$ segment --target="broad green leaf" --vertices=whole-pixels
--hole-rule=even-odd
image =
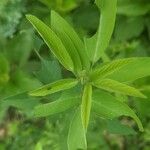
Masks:
[[[67,140],[68,146],[68,150],[76,150],[81,149],[86,150],[87,148],[86,135],[85,130],[82,123],[81,113],[81,109],[79,107],[75,113],[70,125],[68,137],[68,142]]]
[[[2,98],[6,98],[4,97],[12,95],[23,92],[24,91],[30,91],[41,86],[42,85],[41,82],[40,83],[37,79],[30,76],[29,77],[29,73],[28,76],[24,71],[23,73],[19,67],[18,69],[16,69],[13,73],[12,75],[11,73],[11,80],[9,80],[9,83],[8,81],[7,86],[4,86],[2,87],[3,89],[0,95],[0,99]]]
[[[132,87],[127,85],[114,80],[108,79],[103,79],[101,80],[93,83],[93,84],[95,87],[103,89],[108,91],[111,92],[121,93],[122,94],[136,97],[145,98],[147,97],[138,90]]]
[[[134,16],[140,16],[144,15],[149,12],[150,8],[150,4],[149,1],[134,0],[130,1],[129,0],[127,1],[119,1],[118,6],[117,13],[121,15]]]
[[[136,80],[137,79],[142,78],[148,76],[150,76],[150,57],[142,57],[144,58],[140,57],[142,58],[137,58],[128,64],[124,66],[118,70],[107,76],[107,78],[108,78],[119,81],[120,82],[131,82]]]
[[[14,62],[20,66],[21,67],[22,67],[27,63],[29,56],[30,58],[31,51],[32,51],[34,47],[33,48],[34,42],[34,34],[33,30],[30,29],[26,30],[22,30],[17,34],[11,38],[10,39],[7,43],[6,48],[5,46],[7,58],[9,59],[10,63],[14,63]]]
[[[67,97],[65,98],[60,98],[60,99],[50,103],[40,105],[35,107],[33,113],[34,111],[34,116],[37,117],[43,117],[55,114],[60,113],[69,109],[75,106],[79,105],[79,97]]]
[[[52,52],[57,58],[63,66],[67,69],[71,71],[73,71],[74,68],[73,63],[70,56],[66,50],[62,42],[54,32],[45,24],[40,20],[34,16],[30,15],[26,15],[27,18],[38,32],[41,36]]]
[[[46,95],[55,93],[61,91],[72,88],[73,87],[77,85],[78,81],[75,79],[61,79],[63,80],[59,80],[55,82],[45,85],[36,90],[29,92],[29,95],[34,96],[46,96]]]
[[[3,110],[7,111],[7,109],[11,106],[17,108],[21,110],[21,112],[23,112],[30,117],[32,115],[31,110],[32,112],[33,108],[39,104],[39,99],[34,100],[36,99],[34,97],[30,97],[28,94],[28,92],[22,92],[20,93],[6,97],[1,99],[0,103],[0,107],[3,107],[1,108],[0,109]]]
[[[127,116],[133,118],[136,122],[138,126],[140,131],[142,131],[144,130],[141,122],[137,116],[131,108],[127,105],[119,101],[114,97],[108,93],[106,92],[101,91],[99,90],[100,91],[95,91],[93,94],[92,109],[97,115],[103,118],[110,119],[111,119],[121,116]]]
[[[123,16],[119,17],[116,23],[116,25],[114,33],[114,37],[115,41],[119,42],[117,41],[119,41],[123,42],[128,40],[132,40],[131,39],[139,37],[142,33],[145,27],[145,18],[144,20],[143,16],[139,17],[128,17]],[[124,49],[126,48],[124,47],[123,47]]]
[[[103,54],[108,45],[113,32],[114,26],[115,25],[116,11],[117,0],[111,0],[113,1],[107,0],[95,0],[96,4],[100,10],[101,12],[99,27],[97,32],[95,36],[96,39],[95,48],[90,50],[92,55],[90,56],[93,63],[95,63]],[[86,45],[90,44],[89,40],[87,40]],[[94,41],[93,37],[91,40]]]
[[[69,37],[74,35],[69,34],[68,31],[66,33],[66,24],[67,24],[65,20],[58,14],[54,11],[51,11],[51,26],[52,28],[56,33],[62,41],[65,47],[72,59],[74,64],[75,70],[78,72],[82,70],[82,62],[81,62],[79,54],[77,49],[74,43],[76,42],[72,41],[73,37],[71,38]]]
[[[112,134],[127,135],[135,135],[136,133],[133,128],[131,128],[123,124],[117,119],[112,119],[114,120],[108,120],[107,122],[107,126],[108,132]]]
[[[50,9],[54,9],[57,10],[62,13],[66,13],[69,12],[77,7],[79,2],[75,0],[38,0],[45,5]]]
[[[89,123],[90,114],[91,110],[92,94],[92,85],[88,84],[86,85],[85,85],[82,97],[81,111],[82,115],[82,116],[83,125],[85,129],[86,131]]]
[[[47,60],[43,58],[41,58],[41,66],[39,71],[35,73],[36,76],[38,80],[40,80],[42,83],[47,84],[61,79],[62,78],[61,71],[61,67],[57,60],[52,60],[54,61]]]
[[[128,64],[130,64],[130,63],[135,61],[137,59],[135,58],[124,58],[126,59],[121,59],[115,60],[109,63],[102,66],[98,67],[92,71],[91,76],[90,74],[91,78],[90,76],[91,79],[97,81],[95,80],[99,80],[103,78],[104,78],[120,69]]]
[[[90,64],[89,60],[87,59],[87,55],[85,50],[84,47],[83,40],[82,42],[78,35],[68,22],[67,22],[55,12],[53,11],[52,10],[51,14],[52,27],[55,28],[56,32],[60,35],[60,33],[63,34],[60,38],[64,38],[63,41],[64,42],[68,41],[67,42],[66,44],[65,42],[65,46],[67,46],[69,48],[74,48],[69,50],[71,54],[70,56],[73,57],[73,54],[75,54],[74,58],[76,56],[77,56],[77,60],[76,61],[80,59],[80,60],[78,63],[80,63],[80,62],[81,61],[83,69],[85,69],[89,68]],[[77,63],[77,61],[76,63],[74,59],[73,62],[74,60],[75,65],[77,65]],[[81,66],[77,66],[80,67],[81,67]],[[78,69],[80,69],[79,67]],[[81,64],[79,64],[78,64],[79,65]]]

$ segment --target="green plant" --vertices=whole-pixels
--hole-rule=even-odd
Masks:
[[[77,7],[79,2],[75,0],[38,0],[49,8],[51,9],[52,8],[56,9],[58,11],[62,12],[66,12],[71,11],[71,10],[76,8]]]
[[[150,58],[129,58],[111,61],[109,59],[105,53],[105,51],[108,45],[114,28],[116,13],[116,8],[117,0],[112,1],[106,0],[95,0],[96,4],[101,12],[100,22],[97,33],[92,38],[86,38],[82,41],[74,30],[63,18],[53,11],[51,13],[51,25],[50,27],[34,16],[27,14],[27,18],[38,32],[41,36],[52,52],[59,61],[66,69],[74,74],[75,78],[63,79],[57,81],[43,86],[33,91],[29,92],[29,96],[36,96],[41,97],[72,88],[78,85],[81,94],[77,94],[73,92],[67,94],[63,93],[65,96],[51,103],[39,105],[34,108],[34,115],[37,117],[42,117],[65,111],[71,108],[75,108],[75,112],[69,128],[68,141],[68,150],[87,149],[86,134],[89,123],[91,111],[95,113],[102,118],[109,119],[121,116],[127,116],[133,118],[136,122],[140,131],[143,131],[143,127],[141,122],[132,109],[122,101],[117,99],[114,94],[120,93],[119,94],[143,98],[147,97],[136,89],[127,84],[137,79],[148,76],[150,75]],[[104,61],[101,63],[100,58]],[[110,94],[104,91],[110,92]]]
[[[21,17],[22,19],[22,14],[25,10],[25,1],[19,0],[1,0],[0,5],[0,27],[1,25],[0,32],[0,36],[3,37],[9,37],[13,36],[13,35],[16,30],[18,24],[19,24]]]

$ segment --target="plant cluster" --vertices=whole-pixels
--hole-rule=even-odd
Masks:
[[[150,2],[147,0],[120,0],[112,2],[105,0],[96,0],[94,5],[94,0],[10,0],[1,0],[0,5],[0,108],[0,149],[8,149],[15,150],[19,149],[26,150],[26,144],[30,150],[54,149],[52,150],[80,149],[140,149],[149,150],[150,134],[149,124],[150,110],[150,95],[149,76],[150,74],[149,63],[150,48],[149,43],[150,37],[149,18]],[[28,13],[36,16],[29,15],[28,18],[35,28],[35,30],[24,16]],[[138,132],[137,127],[142,131],[144,125],[144,132]],[[43,40],[37,34],[36,30],[39,32]],[[37,18],[42,18],[42,21]]]
[[[63,79],[57,81],[43,86],[29,93],[30,96],[45,96],[57,92],[66,90],[74,87],[78,85],[80,89],[81,94],[78,94],[69,96],[65,95],[65,98],[61,98],[56,101],[49,103],[37,106],[34,110],[34,115],[37,117],[42,117],[62,112],[71,108],[75,106],[76,110],[70,125],[68,136],[68,149],[72,150],[81,149],[87,149],[86,134],[89,122],[91,111],[95,112],[98,115],[103,118],[108,118],[110,119],[124,115],[133,118],[136,122],[138,126],[140,131],[143,131],[143,127],[139,119],[136,115],[133,110],[128,107],[124,102],[118,100],[113,96],[103,91],[108,91],[112,93],[117,93],[125,95],[143,98],[147,97],[138,90],[133,87],[129,86],[127,83],[135,80],[142,77],[148,76],[150,75],[150,71],[149,67],[150,63],[150,59],[148,57],[142,58],[128,58],[106,62],[103,61],[103,57],[107,57],[105,51],[109,43],[114,27],[116,15],[116,10],[117,0],[111,2],[107,0],[96,0],[95,2],[101,13],[100,22],[98,30],[94,36],[90,38],[85,38],[83,42],[79,37],[72,27],[60,16],[54,11],[51,11],[51,26],[46,25],[40,20],[34,16],[30,15],[27,15],[27,18],[38,32],[41,36],[52,52],[59,61],[66,69],[74,74],[75,78],[71,78]],[[98,62],[101,57],[102,59],[103,63]]]

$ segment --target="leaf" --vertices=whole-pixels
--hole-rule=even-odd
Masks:
[[[132,87],[127,85],[114,80],[108,79],[103,79],[97,82],[95,82],[94,81],[93,86],[97,86],[95,87],[100,88],[106,90],[110,92],[115,92],[120,93],[126,95],[137,97],[144,98],[145,98],[147,97],[138,90]]]
[[[80,33],[83,35],[89,35],[89,31],[95,31],[99,24],[99,12],[96,7],[96,6],[92,4],[92,5],[87,1],[86,0],[87,4],[88,5],[83,5],[76,10],[78,11],[74,11],[71,16],[72,20],[73,23],[78,30],[78,31],[82,31]],[[91,18],[93,19],[88,19]]]
[[[60,113],[69,109],[75,106],[79,105],[79,97],[78,96],[74,97],[67,97],[62,99],[61,97],[60,99],[50,103],[40,105],[35,107],[33,113],[34,111],[34,116],[37,117],[43,117],[51,115],[58,113]]]
[[[57,60],[54,60],[52,61],[41,58],[41,67],[39,71],[35,73],[37,78],[43,83],[45,84],[53,82],[58,80],[62,78],[61,72],[61,68]]]
[[[119,120],[115,119],[112,120],[108,120],[107,123],[108,132],[112,134],[127,135],[136,135],[136,132],[134,131],[135,130],[123,124],[121,124]]]
[[[23,13],[26,8],[25,7],[25,3],[23,1],[13,0],[14,1],[10,0],[9,2],[4,0],[1,0],[0,3],[0,14],[4,14],[0,16],[0,36],[4,38],[10,38],[14,36],[16,32],[19,27],[18,26],[23,18]]]
[[[5,46],[6,52],[6,54],[10,62],[10,63],[14,63],[19,64],[20,67],[23,67],[27,62],[33,48],[34,41],[33,36],[34,36],[33,34],[33,30],[23,30],[18,33],[20,34],[18,34],[12,38],[8,41],[6,47]]]
[[[137,79],[142,78],[148,76],[150,76],[150,57],[140,57],[142,58],[137,58],[128,64],[124,66],[118,70],[107,76],[107,78],[108,78],[119,81],[120,82],[131,82],[136,80]]]
[[[94,62],[94,53],[96,50],[97,35],[98,34],[95,34],[95,35],[89,38],[84,37],[86,38],[84,38],[85,50],[87,51],[88,57],[91,62]]]
[[[91,110],[92,94],[92,85],[88,84],[86,85],[85,85],[82,97],[81,111],[82,115],[82,116],[83,125],[85,129],[86,131],[89,123],[90,114]]]
[[[34,100],[36,99],[34,98],[29,96],[27,91],[25,92],[21,92],[14,95],[9,96],[2,99],[1,99],[0,103],[0,107],[2,107],[2,110],[6,110],[5,111],[11,106],[12,106],[19,109],[28,115],[28,117],[32,115],[31,112],[35,106],[39,104],[39,99]]]
[[[67,144],[68,142],[68,150],[73,150],[82,149],[86,150],[87,148],[86,136],[84,128],[82,122],[81,114],[81,110],[82,109],[78,108],[74,115],[74,116],[70,125],[68,137]]]
[[[2,53],[0,53],[0,74],[7,73],[8,73],[10,69],[8,61]]]
[[[51,13],[52,28],[56,28],[55,29],[58,35],[58,32],[62,34],[60,38],[62,39],[62,37],[64,42],[68,41],[67,42],[65,45],[65,46],[69,46],[70,48],[74,48],[69,50],[70,51],[69,54],[71,53],[71,55],[69,56],[73,57],[73,52],[75,55],[74,57],[77,56],[77,60],[73,59],[74,63],[76,63],[78,62],[74,62],[80,59],[81,60],[77,63],[80,63],[80,61],[81,61],[83,69],[88,69],[90,65],[90,63],[88,59],[87,60],[87,55],[85,51],[83,41],[82,42],[78,35],[73,28],[73,26],[72,28],[68,22],[67,22],[55,12],[53,10]],[[77,66],[80,67],[82,66]],[[59,28],[59,32],[58,30]],[[74,49],[74,53],[73,51]],[[74,64],[76,65],[78,64]],[[78,69],[80,69],[79,67]]]
[[[45,96],[49,94],[53,94],[53,93],[68,89],[69,89],[77,85],[78,81],[75,79],[61,79],[63,80],[59,80],[55,82],[45,85],[36,90],[29,92],[29,95],[34,96]]]
[[[139,37],[142,33],[145,27],[145,20],[142,16],[140,17],[128,17],[128,18],[124,16],[124,17],[122,16],[120,17],[119,17],[117,22],[116,25],[114,35],[115,41],[121,41],[123,42],[127,40],[131,40],[131,39]]]
[[[59,1],[55,0],[38,0],[45,5],[50,9],[55,9],[56,11],[56,9],[62,13],[66,13],[69,12],[77,7],[79,2],[78,2],[75,0],[57,0]]]
[[[43,147],[41,142],[38,142],[35,146],[34,150],[43,150],[43,148],[41,147]]]
[[[76,71],[78,72],[82,70],[82,62],[81,62],[79,54],[77,49],[74,43],[76,43],[72,40],[73,38],[73,34],[69,34],[68,31],[70,29],[69,27],[66,32],[66,27],[68,26],[68,25],[64,19],[58,14],[54,11],[51,11],[51,26],[52,28],[56,33],[62,41],[67,51],[71,57],[72,61],[73,59],[74,66]],[[71,33],[72,33],[71,29],[70,32]],[[71,38],[69,37],[72,36]]]
[[[121,116],[127,116],[133,118],[136,122],[138,126],[140,131],[142,131],[144,130],[141,122],[137,116],[134,112],[129,106],[125,104],[120,101],[119,101],[114,97],[106,92],[101,91],[99,90],[100,91],[95,91],[93,94],[92,109],[97,115],[103,118],[107,119],[111,119]]]
[[[118,6],[117,13],[121,15],[134,16],[139,16],[144,15],[149,12],[150,8],[150,5],[148,1],[147,2],[145,1],[139,1],[135,0],[133,1],[121,1],[121,3],[118,3]]]
[[[98,80],[99,80],[106,77],[111,74],[119,70],[123,67],[130,63],[135,61],[137,58],[124,58],[126,59],[121,59],[115,60],[109,63],[99,67],[99,66],[95,69],[93,70],[90,76],[91,79],[95,81]]]
[[[45,24],[40,20],[34,16],[30,15],[26,15],[27,18],[38,32],[41,36],[52,52],[57,58],[64,67],[68,70],[73,71],[74,68],[73,63],[71,59],[62,42],[54,32]]]
[[[9,73],[10,67],[8,61],[3,54],[0,53],[0,86],[2,86],[6,83],[8,82],[9,78]]]
[[[109,43],[110,39],[112,35],[115,23],[116,14],[116,10],[117,0],[109,1],[111,0],[95,0],[96,4],[100,10],[101,12],[99,27],[97,32],[95,36],[96,39],[95,48],[90,50],[92,55],[89,57],[91,57],[91,61],[94,63],[102,56]],[[88,39],[86,43],[88,46],[88,42],[90,43]],[[94,38],[90,39],[93,40],[93,39]]]

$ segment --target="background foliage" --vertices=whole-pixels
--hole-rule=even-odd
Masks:
[[[50,24],[50,10],[52,9],[57,11],[69,21],[75,28],[81,36],[86,36],[93,35],[95,33],[98,26],[99,14],[97,9],[92,0],[1,0],[0,3],[0,149],[13,150],[25,150],[27,145],[29,150],[45,150],[49,149],[56,150],[66,150],[66,141],[68,129],[67,123],[72,117],[69,113],[65,113],[45,119],[32,119],[32,111],[33,107],[41,103],[40,99],[35,101],[35,99],[27,96],[27,91],[36,88],[41,85],[69,76],[68,72],[64,71],[57,61],[49,51],[46,45],[42,41],[25,18],[25,14],[30,13],[42,19],[45,23]],[[118,99],[125,101],[136,111],[143,123],[145,131],[141,134],[137,129],[133,130],[123,124],[127,124],[134,127],[135,123],[128,118],[122,118],[122,125],[117,119],[109,121],[104,120],[92,119],[89,129],[88,138],[89,150],[107,149],[122,150],[128,149],[135,150],[148,150],[150,146],[150,78],[144,78],[136,81],[134,86],[139,88],[147,95],[148,99],[131,98],[123,97],[123,98],[118,95]],[[107,50],[107,59],[113,60],[119,58],[123,58],[137,56],[150,56],[150,0],[118,0],[117,20],[112,40]],[[42,103],[52,101],[60,97],[61,93],[54,94],[43,99]],[[18,93],[22,93],[16,96],[14,96]]]

